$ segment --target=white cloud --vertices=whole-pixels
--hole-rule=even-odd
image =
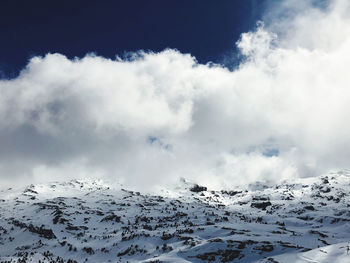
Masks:
[[[300,9],[295,1],[286,1],[273,12],[277,15],[286,10],[285,3],[293,14],[284,19],[277,16],[265,25],[259,23],[255,31],[244,33],[237,45],[246,58],[235,71],[230,71],[223,66],[202,65],[197,63],[194,57],[170,49],[159,53],[136,53],[132,59],[120,59],[112,60],[92,55],[79,59],[70,60],[59,54],[49,54],[44,57],[34,57],[17,78],[10,80],[0,80],[0,180],[3,185],[36,181],[64,179],[91,175],[97,177],[116,179],[136,188],[148,187],[171,182],[183,177],[218,188],[262,180],[276,181],[297,176],[309,176],[330,170],[348,168],[347,158],[350,154],[350,125],[347,121],[347,114],[350,110],[350,76],[347,71],[350,66],[350,35],[349,4],[344,0],[330,2],[329,7],[322,9],[313,6],[311,1]]]

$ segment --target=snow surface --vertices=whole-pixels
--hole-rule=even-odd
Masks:
[[[211,191],[198,188],[198,192],[193,192],[193,184],[182,181],[176,187],[165,189],[159,194],[146,194],[109,186],[101,181],[83,180],[74,180],[69,182],[33,185],[20,189],[11,189],[0,191],[0,262],[82,262],[268,262],[272,263],[337,262],[350,262],[350,255],[348,250],[350,211],[350,173],[331,173],[326,176],[296,180],[271,187],[258,184],[230,191]]]
[[[268,258],[264,260],[258,261],[257,262],[276,262],[299,263],[346,263],[350,262],[350,250],[349,252],[350,244],[346,242],[314,249],[307,252],[299,253],[289,253]]]

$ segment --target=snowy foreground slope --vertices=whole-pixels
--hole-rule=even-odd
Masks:
[[[338,173],[315,178],[302,179],[272,187],[257,185],[231,191],[211,191],[183,182],[175,189],[166,190],[160,195],[148,195],[116,188],[111,188],[99,181],[74,181],[31,186],[19,190],[9,189],[0,192],[0,262],[204,262],[284,262],[288,263],[321,262],[350,262],[350,253],[347,247],[350,240],[350,174]]]

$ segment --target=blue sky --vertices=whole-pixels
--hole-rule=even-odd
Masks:
[[[254,27],[256,22],[261,16],[266,5],[266,0],[251,0],[247,1],[233,0],[213,1],[201,0],[137,1],[93,1],[89,0],[63,1],[45,1],[39,0],[31,1],[5,0],[0,2],[0,30],[1,34],[0,49],[0,69],[4,75],[8,77],[15,76],[27,63],[30,57],[58,52],[70,58],[77,56],[82,57],[87,53],[92,52],[105,57],[114,58],[116,54],[121,55],[125,52],[140,50],[151,50],[156,52],[169,48],[175,48],[184,53],[189,53],[196,57],[199,62],[204,63],[209,61],[220,62],[228,53],[232,55],[235,44],[242,32],[248,31]]]

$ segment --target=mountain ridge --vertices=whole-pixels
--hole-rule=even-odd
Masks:
[[[184,180],[175,187],[163,189],[160,194],[149,194],[123,189],[121,185],[112,187],[102,181],[80,180],[33,185],[19,189],[9,189],[0,191],[0,262],[61,262],[281,262],[308,262],[328,262],[317,259],[313,261],[305,261],[304,252],[322,259],[319,247],[323,247],[327,253],[336,255],[343,260],[350,260],[347,256],[346,244],[349,240],[350,173],[342,172],[310,178],[298,179],[273,186],[262,185],[230,190],[212,191],[203,186],[191,184]],[[341,253],[334,253],[329,248],[337,248]]]

